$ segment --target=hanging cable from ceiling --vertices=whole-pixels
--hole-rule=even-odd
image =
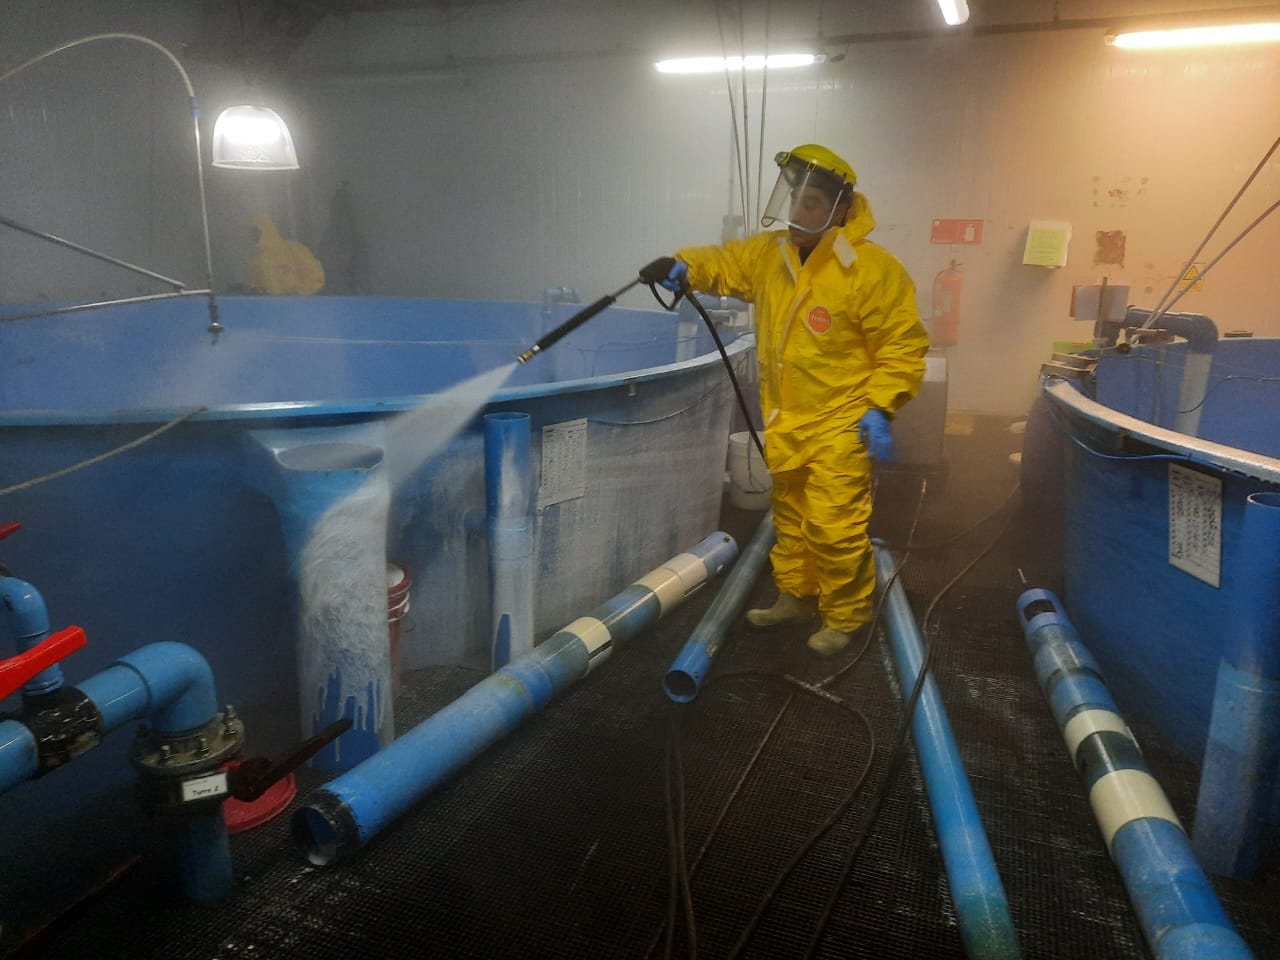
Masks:
[[[716,6],[717,24],[720,36],[722,60],[726,63],[724,68],[733,140],[733,150],[737,173],[739,200],[744,226],[749,222],[747,207],[747,195],[745,190],[744,157],[741,147],[741,137],[738,125],[736,104],[731,72],[729,66],[729,56],[724,27],[722,7],[718,0]],[[732,192],[729,199],[731,210],[733,203]],[[745,96],[745,84],[742,96]]]
[[[738,57],[730,57],[725,25],[725,12],[721,1],[717,0],[716,13],[730,114],[733,152],[733,168],[736,172],[736,184],[731,184],[730,209],[734,208],[733,189],[739,194],[737,206],[741,216],[744,235],[753,232],[762,202],[761,185],[763,181],[764,131],[768,95],[769,55],[771,28],[772,0],[765,0],[764,55],[757,58],[761,60],[762,78],[757,143],[757,167],[753,185],[750,158],[750,121],[746,27],[746,0],[739,0],[737,12],[738,22]],[[737,60],[737,83],[735,87],[734,59]]]
[[[765,62],[762,71],[762,79],[759,128],[755,203],[755,217],[759,217],[762,201],[764,138],[768,92],[768,80],[769,74],[768,61],[770,45],[771,16],[772,0],[766,0],[764,40],[764,54]]]

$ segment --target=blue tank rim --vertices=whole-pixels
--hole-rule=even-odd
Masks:
[[[1151,424],[1115,410],[1085,396],[1079,384],[1045,373],[1041,378],[1042,392],[1046,402],[1093,425],[1149,445],[1176,458],[1221,472],[1233,474],[1280,485],[1280,459],[1193,437]]]
[[[324,401],[287,401],[214,405],[190,417],[188,423],[295,420],[363,419],[399,413],[417,407],[434,393],[386,397],[370,397],[338,402]],[[499,389],[486,403],[490,406],[530,399],[602,391],[622,385],[669,379],[722,362],[718,351],[711,351],[687,360],[613,374]],[[136,423],[164,423],[189,413],[193,407],[144,408],[124,410],[46,410],[0,411],[0,428],[17,427],[97,426]],[[726,354],[732,358],[755,347],[755,333],[745,333],[724,346]]]

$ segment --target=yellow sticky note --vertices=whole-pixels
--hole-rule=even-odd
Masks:
[[[1071,223],[1062,221],[1031,221],[1028,228],[1027,238],[1022,263],[1050,267],[1061,267],[1066,265],[1068,248],[1071,236]]]

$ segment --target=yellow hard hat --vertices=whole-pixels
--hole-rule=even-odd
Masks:
[[[846,186],[846,192],[856,184],[857,177],[852,167],[842,158],[826,147],[816,144],[803,144],[789,151],[781,152],[775,156],[775,161],[780,168],[793,164],[799,164],[823,170],[839,180]]]

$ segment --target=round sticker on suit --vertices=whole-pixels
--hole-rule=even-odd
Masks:
[[[819,335],[826,335],[832,326],[832,317],[828,310],[821,306],[815,306],[809,312],[806,318],[805,323],[810,332]]]

